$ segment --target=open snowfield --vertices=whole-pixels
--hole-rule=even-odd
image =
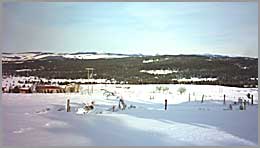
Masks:
[[[87,89],[92,87],[89,85],[81,85],[80,93],[36,94],[2,94],[2,106],[3,144],[9,146],[98,146],[102,145],[107,146],[159,146],[163,145],[168,146],[254,146],[258,145],[258,105],[247,105],[246,110],[239,110],[239,105],[233,105],[233,110],[227,110],[229,106],[240,97],[246,99],[247,92],[254,96],[254,103],[258,104],[258,88],[239,88],[219,86],[199,85],[112,85],[98,84],[93,86],[93,94],[88,94]],[[113,105],[118,105],[118,100],[117,96],[122,97],[125,101],[127,105],[126,110],[118,110],[113,113],[111,109]],[[81,114],[78,110],[91,101],[95,101],[95,109],[89,113]],[[70,99],[71,108],[71,112],[67,113],[65,107],[66,99]],[[157,86],[168,87],[168,90],[159,92],[156,88]],[[168,99],[168,110],[164,111],[164,99]],[[185,87],[187,91],[181,94],[177,90],[181,87]],[[226,105],[223,104],[223,95],[226,94]],[[202,94],[205,102],[201,103]],[[116,96],[107,95],[112,93]],[[189,98],[189,93],[191,102],[188,102]]]

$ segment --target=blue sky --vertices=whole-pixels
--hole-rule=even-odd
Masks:
[[[4,29],[2,50],[6,52],[40,51],[57,52],[80,52],[92,51],[101,52],[124,53],[161,54],[221,54],[235,56],[243,56],[258,57],[258,6],[257,2],[229,2],[209,3],[201,2],[197,3],[187,2],[153,3],[112,3],[78,2],[74,3],[70,2],[51,3],[43,2],[39,3],[27,2],[10,2],[3,5],[4,18],[3,25]]]

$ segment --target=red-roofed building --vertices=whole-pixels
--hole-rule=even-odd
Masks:
[[[43,85],[40,85],[36,86],[36,92],[43,93],[62,93],[66,91],[62,88],[58,86]]]
[[[30,88],[26,87],[22,88],[19,88],[19,93],[31,93],[31,92]]]

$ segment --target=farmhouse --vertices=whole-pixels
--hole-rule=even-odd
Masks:
[[[36,92],[41,93],[62,93],[66,91],[62,88],[58,86],[43,85],[40,85],[36,86]]]

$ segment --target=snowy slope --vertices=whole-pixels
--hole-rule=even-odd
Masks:
[[[51,57],[59,57],[73,59],[98,59],[105,58],[103,59],[116,58],[121,58],[130,57],[127,55],[114,54],[100,53],[49,53],[33,52],[30,52],[26,53],[2,53],[2,61],[19,61],[34,60],[46,58]]]
[[[62,94],[2,94],[3,126],[3,141],[4,145],[13,146],[44,146],[48,145],[55,146],[61,145],[66,146],[96,146],[100,145],[119,146],[155,146],[153,145],[183,146],[256,146],[258,137],[257,134],[258,128],[257,105],[247,106],[247,110],[243,111],[238,110],[238,106],[233,106],[233,110],[226,110],[229,104],[248,93],[254,94],[256,104],[258,102],[257,89],[250,89],[215,86],[175,85],[94,85],[92,95],[88,95],[87,90],[92,85],[82,85],[80,93]],[[123,111],[111,112],[111,107],[118,104],[118,100],[116,96],[122,96],[128,106],[135,106],[135,108],[128,108]],[[96,106],[94,111],[87,114],[76,114],[77,110],[83,106],[83,103],[89,103],[95,101]],[[152,93],[157,86],[165,86],[169,87],[169,93]],[[71,101],[72,112],[68,113],[64,111],[64,106],[68,97]],[[184,87],[188,90],[182,96],[176,92],[179,87]],[[167,98],[169,103],[168,110],[164,111],[164,99]],[[106,97],[104,94],[104,89],[117,95]],[[227,105],[223,105],[222,98],[224,92],[227,96]],[[200,102],[201,94],[206,95],[204,104]],[[193,94],[195,92],[194,96],[192,95],[191,102],[187,102],[189,93]],[[155,94],[155,98],[151,100],[149,98],[151,94]]]
[[[80,59],[103,59],[118,58],[124,58],[129,56],[120,55],[116,55],[100,54],[93,54],[95,55],[91,54],[83,54],[73,55],[67,54],[69,55],[63,55],[64,58]]]
[[[58,56],[58,54],[52,53],[42,53],[38,52],[40,53],[34,52],[36,53],[2,53],[2,61],[21,61],[32,60],[41,59],[47,57],[54,56]]]

